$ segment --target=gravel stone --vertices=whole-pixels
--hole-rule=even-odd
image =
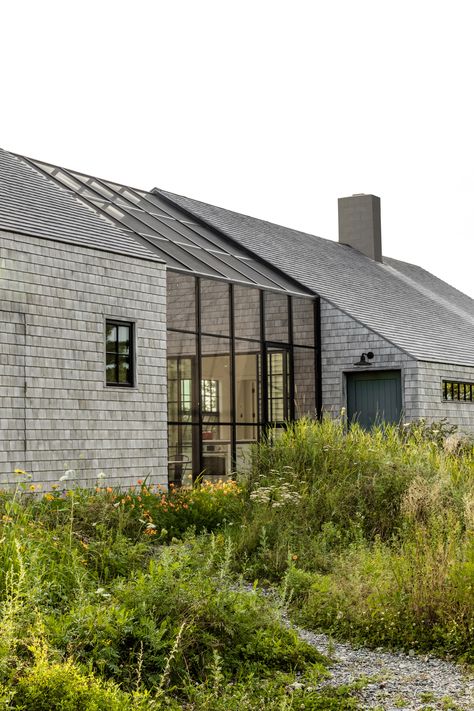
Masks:
[[[323,682],[321,686],[328,685],[337,686],[354,682],[364,677],[370,678],[370,682],[356,693],[364,709],[379,709],[385,711],[397,711],[401,708],[411,711],[417,711],[423,709],[460,709],[468,711],[474,711],[474,680],[458,665],[430,656],[420,656],[359,648],[346,643],[335,642],[326,635],[316,633],[294,626],[287,622],[297,633],[300,638],[331,658],[332,662],[329,669],[332,675],[331,679]]]
[[[433,710],[454,711],[474,711],[474,677],[461,666],[430,655],[418,655],[411,649],[408,653],[383,651],[383,648],[369,649],[335,641],[327,635],[313,632],[294,625],[289,619],[288,614],[275,591],[261,588],[257,592],[273,599],[280,608],[282,623],[295,630],[300,638],[331,659],[329,670],[332,677],[320,683],[320,688],[327,686],[339,686],[367,679],[367,683],[355,693],[363,709],[376,709],[380,711],[423,711]],[[244,585],[243,589],[255,593],[253,586]]]

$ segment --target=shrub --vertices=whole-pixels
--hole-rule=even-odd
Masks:
[[[106,590],[98,589],[95,600],[80,601],[61,617],[51,616],[47,622],[53,646],[65,649],[79,661],[90,664],[96,672],[119,681],[129,689],[133,686],[139,655],[143,657],[141,675],[146,688],[159,684],[169,656],[173,650],[173,660],[168,674],[175,683],[189,675],[193,680],[203,679],[216,651],[220,655],[224,674],[235,677],[277,668],[283,670],[304,669],[307,664],[321,662],[323,658],[312,648],[299,641],[295,633],[282,627],[275,612],[259,594],[228,590],[219,577],[213,577],[209,566],[213,565],[202,545],[189,540],[185,545],[163,550],[159,558],[150,562],[147,570],[126,581],[119,580]]]
[[[62,663],[52,663],[41,657],[19,677],[14,687],[13,700],[3,708],[18,709],[25,711],[130,711],[137,709],[151,708],[148,704],[145,708],[145,698],[140,699],[139,694],[135,695],[135,699],[124,693],[115,685],[110,682],[102,682],[90,674],[83,674],[69,659]]]

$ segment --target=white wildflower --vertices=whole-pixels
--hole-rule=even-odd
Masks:
[[[75,471],[71,469],[68,469],[59,479],[59,481],[65,481],[75,477]]]

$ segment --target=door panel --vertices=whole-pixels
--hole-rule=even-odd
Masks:
[[[382,422],[395,423],[400,420],[402,400],[401,395],[401,376],[400,371],[395,370],[391,371],[379,371],[347,374],[347,413],[349,422],[357,421],[363,428],[368,429],[375,424]]]

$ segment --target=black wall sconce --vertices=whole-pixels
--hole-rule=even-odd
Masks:
[[[362,353],[359,361],[353,364],[356,366],[369,366],[373,364],[369,361],[373,359],[374,358],[374,354],[371,350],[366,353]]]

